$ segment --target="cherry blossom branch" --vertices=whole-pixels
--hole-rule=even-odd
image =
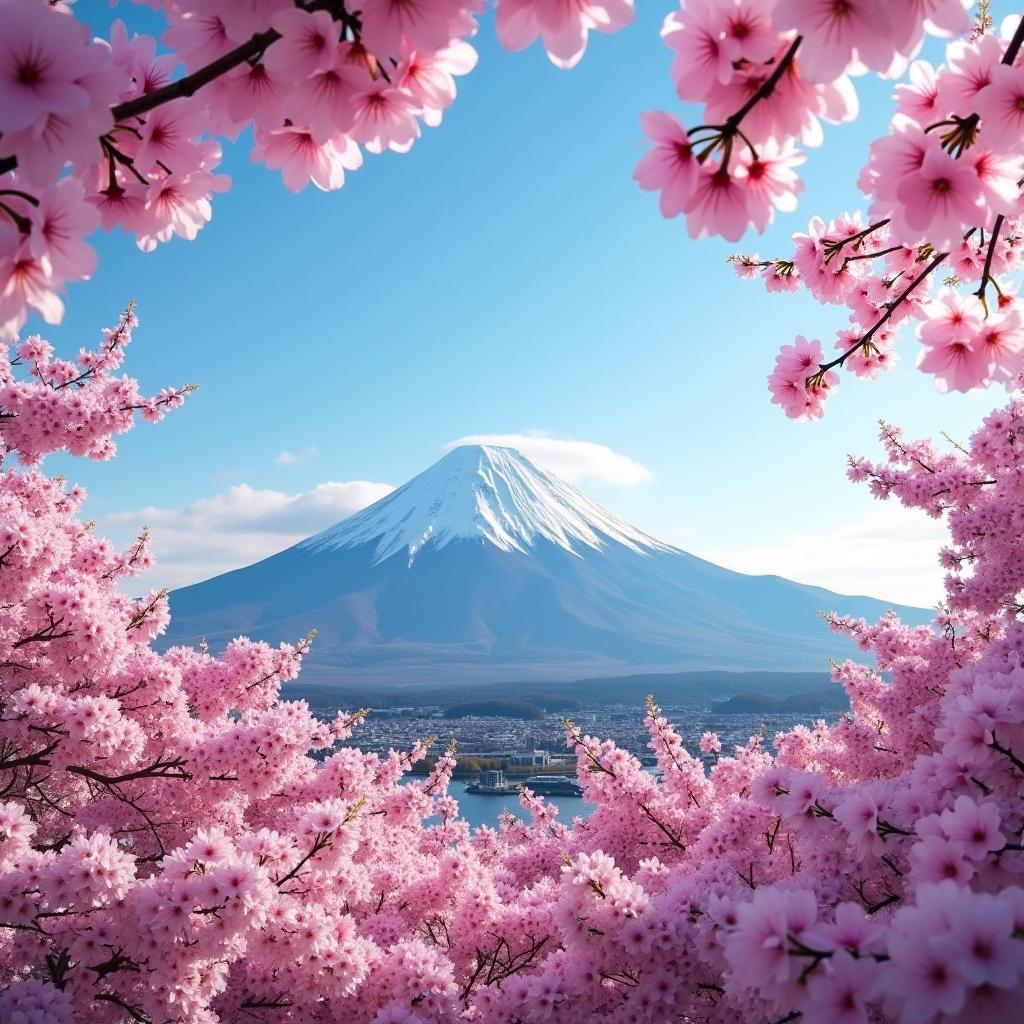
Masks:
[[[94,998],[98,1001],[104,1001],[116,1006],[124,1011],[135,1024],[153,1024],[152,1019],[141,1009],[125,1001],[118,996],[112,993],[99,993]]]
[[[147,605],[139,609],[126,626],[126,630],[136,629],[142,626],[148,617],[169,594],[168,588],[161,588]]]
[[[1024,761],[1017,756],[1011,748],[1006,747],[999,743],[994,735],[988,746],[1007,757],[1018,771],[1024,774]]]
[[[726,120],[724,127],[725,132],[735,133],[742,121],[758,103],[770,96],[783,75],[792,64],[803,38],[798,35],[794,39],[772,73],[751,97],[745,102],[743,106]]]
[[[1002,58],[1002,63],[1009,66],[1013,64],[1024,43],[1024,16],[1022,16],[1017,28]]]
[[[640,802],[639,807],[642,812],[667,838],[670,845],[682,851],[686,851],[686,846],[675,833],[652,813],[646,804]]]
[[[851,355],[871,344],[871,339],[888,321],[896,310],[925,279],[949,256],[948,251],[936,255],[928,265],[900,294],[896,299],[887,304],[886,311],[861,339],[835,359],[819,365],[818,371],[807,379],[806,384],[807,388],[816,388],[821,386],[825,374],[834,368],[842,366]]]
[[[941,138],[942,146],[959,158],[976,140],[981,117],[975,112],[965,117],[954,115],[950,118],[929,126],[925,132],[950,124],[955,127]],[[1003,56],[1001,63],[1008,66],[1012,66],[1024,42],[1024,16],[1022,16],[1017,28]]]
[[[269,29],[254,35],[247,41],[196,71],[162,87],[111,107],[111,113],[115,123],[139,116],[176,99],[191,97],[202,88],[240,65],[257,57],[269,46],[283,37],[276,29]],[[345,25],[350,25],[350,18],[344,4],[335,2],[316,2],[312,3],[296,3],[297,7],[308,11],[327,10]],[[17,169],[17,158],[13,156],[0,158],[0,176]]]
[[[317,833],[310,848],[307,852],[288,873],[274,882],[279,888],[298,875],[302,868],[320,852],[333,844],[329,833]]]
[[[272,28],[263,32],[254,34],[249,40],[193,73],[157,89],[117,105],[111,109],[115,122],[139,116],[175,99],[191,97],[200,89],[235,68],[257,56],[271,44],[282,38],[280,33]]]
[[[728,164],[733,138],[738,135],[745,143],[756,160],[757,151],[753,144],[740,129],[740,124],[756,105],[771,96],[783,75],[791,66],[803,38],[798,35],[794,39],[769,76],[738,110],[731,115],[720,125],[703,124],[691,129],[686,133],[688,137],[703,131],[709,131],[713,134],[697,141],[695,145],[709,144],[696,158],[701,164],[716,148],[723,147],[726,153],[724,163]]]
[[[76,765],[68,766],[66,771],[107,787],[111,787],[127,782],[145,779],[178,779],[187,781],[192,778],[192,774],[186,770],[184,758],[175,758],[167,761],[156,760],[143,768],[116,776],[109,776],[90,768]]]
[[[826,266],[846,245],[852,244],[855,248],[871,234],[889,224],[891,218],[886,218],[872,224],[860,231],[845,238],[834,240],[826,239],[822,241],[825,252],[824,262]]]
[[[1000,214],[996,217],[992,228],[982,275],[978,289],[975,294],[985,307],[987,313],[986,294],[987,286],[991,278],[991,268],[997,242],[1005,219],[1004,215]],[[1024,18],[1021,25],[1024,26]]]
[[[11,771],[20,767],[33,766],[45,766],[49,765],[48,755],[54,751],[61,741],[58,739],[38,751],[16,758],[0,760],[0,771]]]

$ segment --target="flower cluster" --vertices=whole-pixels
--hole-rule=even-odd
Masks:
[[[850,697],[850,715],[724,750],[716,734],[704,733],[696,756],[651,699],[645,721],[659,776],[614,744],[565,726],[591,816],[566,826],[544,800],[524,789],[522,820],[506,813],[498,829],[470,829],[447,790],[456,760],[451,748],[420,781],[405,777],[430,744],[380,755],[345,746],[362,711],[320,722],[305,703],[283,700],[280,686],[296,675],[309,640],[275,649],[240,637],[217,657],[203,647],[155,651],[151,642],[168,620],[165,594],[127,598],[117,585],[150,563],[145,537],[120,553],[75,518],[83,493],[41,473],[39,458],[57,449],[105,458],[113,432],[130,429],[136,410],[153,419],[181,401],[139,398],[134,381],[115,376],[136,323],[129,310],[100,346],[65,364],[42,338],[27,338],[6,355],[0,416],[0,1010],[6,1020],[43,1024],[161,1020],[184,1024],[339,1020],[363,1024],[662,1022],[666,1021],[945,1024],[1013,1018],[1024,982],[1024,561],[1020,541],[1024,503],[1024,401],[992,413],[968,443],[945,452],[884,427],[885,462],[852,461],[849,473],[874,493],[949,519],[946,600],[931,628],[832,617],[831,624],[874,654],[875,666],[835,665],[834,676]],[[803,339],[784,358],[805,369],[821,353]]]
[[[820,145],[822,138],[821,120],[839,124],[857,115],[857,97],[850,77],[869,69],[889,77],[899,74],[920,46],[925,30],[941,34],[960,33],[968,29],[967,3],[957,0],[890,6],[871,0],[839,3],[784,0],[691,0],[665,19],[662,37],[675,54],[671,74],[681,101],[703,105],[701,123],[687,130],[672,114],[647,113],[642,124],[654,147],[638,164],[634,175],[642,188],[661,192],[661,213],[668,218],[685,214],[689,236],[718,235],[735,242],[751,227],[762,233],[777,211],[792,212],[803,185],[794,169],[805,159],[799,147]]]
[[[792,291],[803,285],[818,303],[848,306],[849,322],[836,333],[835,356],[826,356],[822,342],[801,339],[781,351],[768,381],[772,399],[793,419],[819,418],[839,381],[838,367],[870,380],[894,366],[900,323],[918,322],[919,370],[934,375],[938,389],[965,391],[998,382],[1013,390],[1024,367],[1024,338],[1015,290],[1021,266],[1021,183],[1024,179],[1024,60],[1024,19],[1009,18],[996,35],[983,18],[968,35],[967,6],[959,1],[884,6],[870,0],[839,4],[759,0],[704,0],[668,17],[662,34],[677,54],[672,71],[680,98],[705,105],[702,125],[687,130],[669,113],[646,113],[642,124],[655,145],[637,165],[635,176],[642,188],[659,191],[661,211],[667,218],[685,214],[691,237],[715,233],[735,242],[752,226],[762,233],[776,210],[794,210],[802,184],[793,168],[804,159],[798,146],[821,143],[820,120],[850,120],[857,112],[851,77],[869,70],[902,81],[895,89],[895,109],[889,133],[873,142],[857,184],[866,197],[866,213],[844,214],[827,222],[815,216],[805,233],[795,234],[793,255],[764,260],[755,254],[730,257],[740,277],[760,277],[770,291]],[[926,31],[952,37],[940,66],[914,59]]]
[[[4,0],[0,54],[0,340],[11,340],[34,310],[49,324],[62,319],[64,285],[91,277],[97,257],[84,238],[97,229],[126,231],[147,252],[175,237],[192,240],[212,217],[212,196],[229,188],[230,178],[219,171],[223,142],[252,129],[252,159],[280,173],[288,190],[342,188],[346,174],[361,167],[364,153],[408,152],[425,127],[437,127],[456,96],[456,78],[472,71],[478,56],[467,40],[475,34],[483,0],[371,0],[358,4],[274,0],[242,6],[228,0],[162,0],[157,4],[167,21],[162,50],[153,36],[130,33],[123,21],[114,21],[108,41],[95,40],[67,5],[37,0]],[[518,50],[541,36],[552,62],[569,68],[582,56],[590,29],[609,33],[631,21],[632,0],[576,0],[562,5],[530,0],[500,0],[497,31],[505,46]]]

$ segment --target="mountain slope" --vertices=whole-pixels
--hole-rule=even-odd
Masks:
[[[370,508],[293,547],[256,564],[173,593],[169,642],[196,642],[204,635],[214,646],[239,633],[275,641],[298,638],[313,626],[319,635],[302,673],[305,680],[471,683],[507,679],[568,679],[587,674],[693,669],[822,670],[829,656],[849,656],[853,645],[830,633],[817,614],[822,608],[876,617],[890,606],[868,598],[849,598],[773,576],[751,577],[720,568],[644,534],[510,449],[475,446],[460,448]],[[911,621],[926,621],[927,612],[899,609]]]

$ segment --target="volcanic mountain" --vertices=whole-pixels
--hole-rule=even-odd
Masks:
[[[172,593],[172,624],[166,643],[195,643],[205,636],[215,647],[240,634],[269,641],[294,640],[315,626],[318,637],[303,667],[303,680],[414,684],[574,678],[653,670],[826,670],[828,658],[852,655],[853,645],[829,631],[817,612],[832,610],[876,618],[891,606],[866,597],[846,597],[774,576],[750,576],[725,569],[646,535],[511,448],[466,445],[450,452],[430,468],[365,510],[265,560]],[[927,620],[922,610],[898,609],[911,622]]]

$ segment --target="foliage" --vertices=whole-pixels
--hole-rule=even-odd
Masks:
[[[506,698],[469,701],[453,705],[445,710],[444,718],[454,719],[472,716],[485,716],[513,718],[527,720],[543,719],[545,713],[544,709],[530,702]]]

